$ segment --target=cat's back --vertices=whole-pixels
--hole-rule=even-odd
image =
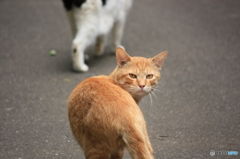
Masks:
[[[117,112],[122,111],[122,113],[128,109],[138,109],[138,107],[136,103],[132,97],[128,92],[117,85],[115,84],[114,80],[110,78],[107,76],[96,76],[94,77],[88,78],[83,81],[78,85],[76,87],[72,92],[69,98],[68,104],[69,108],[69,110],[76,110],[79,112],[84,112],[83,115],[87,115],[89,109],[91,109],[100,114],[102,113],[106,113],[105,116],[107,115],[111,116],[114,115],[118,115]]]
[[[147,137],[146,125],[140,109],[132,97],[129,93],[114,83],[114,82],[109,76],[97,76],[83,80],[75,89],[74,89],[69,98],[68,109],[69,120],[72,131],[75,138],[83,149],[85,154],[93,157],[91,158],[108,158],[111,154],[111,158],[123,156],[125,145],[133,157],[134,158],[147,158],[152,159],[152,149],[148,138]]]
[[[122,89],[122,88],[115,84],[114,80],[108,77],[109,76],[105,76],[101,75],[103,76],[97,76],[89,78],[86,79],[77,85],[70,96],[69,100],[75,100],[79,99],[84,100],[88,100],[94,102],[94,101],[103,102],[110,102],[114,100],[116,97],[118,100],[122,100],[120,99],[123,98],[131,101],[134,102],[134,101],[128,92]]]
[[[71,127],[74,134],[78,141],[81,141],[81,138],[77,135],[89,134],[87,133],[95,134],[95,133],[102,137],[102,139],[94,139],[97,140],[107,140],[104,138],[107,138],[106,133],[117,137],[119,132],[123,131],[124,127],[126,127],[131,122],[135,123],[135,120],[140,120],[134,117],[138,115],[142,121],[142,114],[138,106],[130,94],[126,91],[114,83],[112,79],[107,76],[97,76],[86,79],[79,84],[72,92],[69,98],[68,105],[68,114]],[[105,131],[99,131],[103,129]]]

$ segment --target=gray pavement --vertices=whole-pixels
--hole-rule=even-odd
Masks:
[[[153,98],[153,105],[150,104],[150,97],[145,97],[140,105],[147,122],[150,137],[157,159],[165,159],[240,158],[240,154],[236,156],[218,155],[210,156],[210,150],[220,151],[240,151],[240,0],[149,0],[135,0],[127,21],[123,43],[129,54],[135,56],[152,57],[158,53],[167,50],[169,55],[163,67],[160,88],[161,92],[155,92],[157,99]],[[108,75],[116,66],[115,57],[106,51],[103,57],[98,58],[92,57],[89,63],[90,71],[86,73],[77,73],[72,71],[70,54],[71,34],[62,4],[59,0],[46,1],[32,0],[0,0],[0,158],[4,159],[63,158],[84,158],[82,152],[74,140],[69,127],[67,115],[67,99],[71,91],[79,82],[88,77],[103,74]],[[51,57],[48,52],[54,48],[58,55]],[[125,159],[130,158],[126,154]]]

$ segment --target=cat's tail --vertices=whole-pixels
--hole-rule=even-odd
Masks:
[[[129,153],[133,159],[154,159],[153,155],[153,151],[151,145],[149,141],[148,134],[147,136],[146,132],[142,131],[142,129],[138,127],[133,127],[128,130],[128,131],[123,134],[123,140],[129,152]]]

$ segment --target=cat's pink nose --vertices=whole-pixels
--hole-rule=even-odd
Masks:
[[[140,88],[144,88],[146,86],[144,85],[139,85]]]

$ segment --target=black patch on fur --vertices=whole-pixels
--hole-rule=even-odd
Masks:
[[[74,55],[77,51],[76,48],[74,48],[73,51]]]
[[[62,0],[64,5],[65,9],[68,11],[72,10],[73,6],[79,7],[80,9],[81,5],[87,0]]]
[[[68,11],[72,10],[73,6],[79,7],[80,8],[83,3],[87,1],[85,0],[62,0],[64,5],[65,9]],[[105,5],[107,0],[102,0],[103,7]]]
[[[106,1],[108,0],[102,0],[103,7],[105,4],[106,6]]]

